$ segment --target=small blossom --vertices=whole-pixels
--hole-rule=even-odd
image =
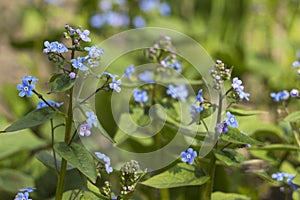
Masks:
[[[285,172],[276,172],[271,175],[271,177],[279,182],[283,182],[286,183],[291,186],[293,190],[295,190],[299,188],[300,187],[292,182],[295,177],[295,175],[293,174],[289,174]]]
[[[170,68],[177,70],[180,74],[182,72],[181,63],[180,65],[179,60],[178,62],[177,60],[173,62],[170,67],[172,67]]]
[[[201,88],[198,92],[197,96],[196,94],[196,99],[194,103],[198,103],[196,102],[203,103],[204,101],[204,99],[202,95],[203,95],[203,91]]]
[[[34,191],[35,189],[36,191],[36,188],[28,187],[26,188],[19,189],[20,192],[29,192],[29,193]]]
[[[53,107],[59,108],[63,103],[62,102],[60,103],[50,100],[47,100],[48,105],[49,104]],[[48,107],[48,106],[44,101],[40,101],[38,104],[38,105],[36,109],[42,109],[40,108]]]
[[[232,88],[236,90],[237,89],[241,88],[243,90],[244,89],[242,85],[242,81],[240,80],[236,77],[234,79],[233,77],[232,84]]]
[[[115,78],[119,76],[117,75],[106,72],[103,72],[100,74],[104,75],[109,78],[113,78],[111,79],[113,80],[117,79]]]
[[[134,90],[133,96],[135,101],[135,102],[140,103],[144,103],[148,101],[148,99],[147,92],[144,90]]]
[[[299,90],[295,89],[292,89],[290,92],[290,96],[293,97],[298,97],[299,95]]]
[[[112,172],[113,170],[113,168],[111,166],[111,162],[109,157],[104,154],[99,152],[95,152],[95,154],[100,160],[104,161],[105,167],[105,169],[108,174]]]
[[[120,79],[118,80],[113,80],[109,85],[110,88],[115,91],[119,93],[121,90],[121,88],[119,87],[121,84],[122,83]]]
[[[90,47],[85,47],[84,50],[88,51],[88,54],[90,58],[95,59],[100,59],[100,56],[104,55],[104,50],[99,48],[99,47],[95,45]]]
[[[188,97],[188,92],[185,85],[181,84],[182,85],[173,86],[175,85],[169,85],[168,89],[167,89],[166,93],[171,96],[171,97],[175,99],[176,98],[178,98],[180,101],[185,102],[187,97]]]
[[[96,127],[98,123],[98,119],[94,112],[86,112],[85,114],[88,118],[86,121],[88,124],[92,126],[93,125]]]
[[[18,194],[16,195],[14,200],[31,200],[33,199],[29,199],[29,193],[27,192],[21,193],[23,192],[18,192],[20,193],[16,193]]]
[[[146,71],[144,72],[139,74],[138,77],[140,80],[146,83],[152,84],[155,82],[152,80],[151,73],[150,71]]]
[[[193,119],[196,118],[197,115],[203,111],[203,106],[197,106],[191,105],[190,108],[191,112],[190,110],[190,113]]]
[[[164,2],[160,4],[159,9],[160,13],[165,16],[166,16],[170,15],[171,11],[171,7],[170,6],[167,2]]]
[[[131,77],[132,75],[135,71],[134,65],[133,64],[131,65],[126,68],[124,73],[123,76],[127,77]]]
[[[292,64],[293,68],[295,68],[300,66],[300,62],[298,61],[294,61]]]
[[[90,31],[88,30],[80,31],[82,30],[78,29],[76,31],[81,39],[82,40],[86,42],[91,42],[91,39],[88,37],[90,33]]]
[[[92,125],[90,124],[81,124],[80,127],[79,134],[82,136],[87,136],[91,135],[91,131]]]
[[[227,116],[226,120],[225,120],[227,124],[233,128],[234,128],[238,127],[238,123],[234,115],[233,115],[229,112],[225,113],[227,114]]]
[[[69,73],[69,75],[70,79],[74,79],[78,77],[77,76],[75,72],[73,72]]]
[[[133,18],[133,22],[132,22],[135,28],[142,28],[146,26],[146,22],[144,18],[141,16],[136,16]]]
[[[228,124],[226,122],[223,122],[219,123],[216,125],[217,131],[219,134],[228,132]]]
[[[282,100],[287,100],[289,97],[289,92],[286,90],[276,93],[274,92],[273,91],[270,95],[273,99],[275,102],[278,102]]]
[[[71,60],[72,64],[73,67],[82,71],[87,71],[88,69],[89,68],[82,63],[87,59],[84,57],[78,57],[77,59],[73,59]]]
[[[17,87],[17,88],[20,92],[19,93],[19,97],[25,97],[23,96],[30,97],[33,95],[33,94],[32,90],[33,91],[35,87],[35,85],[31,84],[29,84],[29,82],[25,80],[24,81],[23,79],[22,84],[18,84]]]
[[[30,84],[34,84],[37,83],[38,79],[36,77],[32,76],[24,76],[22,79],[22,81],[26,81]]]
[[[45,41],[44,44],[44,45],[46,48],[42,51],[46,54],[50,52],[54,52],[61,53],[68,52],[68,51],[67,47],[63,44],[56,41],[54,42]]]
[[[237,90],[238,94],[240,99],[247,99],[245,100],[249,101],[249,98],[250,94],[245,92],[242,90]]]
[[[197,156],[197,152],[192,149],[193,148],[188,148],[185,152],[181,152],[181,154],[180,154],[182,162],[184,162],[188,164],[192,164],[194,162],[194,158]]]

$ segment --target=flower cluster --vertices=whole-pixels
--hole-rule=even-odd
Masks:
[[[182,84],[175,86],[171,84],[166,91],[166,93],[172,97],[174,99],[178,99],[180,101],[185,102],[187,97],[188,97],[188,91],[185,85]]]
[[[293,174],[289,174],[285,172],[277,172],[273,174],[272,173],[271,177],[279,182],[281,182],[285,183],[290,186],[291,186],[293,190],[295,190],[299,188],[300,187],[292,182],[295,177],[295,175]]]
[[[215,81],[215,83],[214,87],[217,89],[219,89],[221,85],[225,80],[229,80],[231,76],[231,74],[230,69],[226,68],[224,63],[220,60],[217,60],[214,66],[214,69],[211,70],[210,73],[212,77]]]
[[[112,80],[110,84],[109,82],[109,88],[119,93],[121,90],[120,86],[122,82],[121,81],[120,79],[118,80],[115,79],[119,76],[117,75],[106,72],[102,72],[102,76],[103,74],[107,79],[107,80],[111,79]]]
[[[200,89],[197,94],[196,97],[196,98],[194,103],[195,104],[190,106],[190,112],[193,119],[197,119],[196,118],[204,109],[203,105],[204,101],[203,95],[203,91],[204,90]]]
[[[106,172],[109,174],[110,173],[114,170],[113,169],[111,166],[111,161],[109,157],[104,154],[99,152],[95,152],[95,154],[97,157],[98,158],[104,162]]]
[[[239,99],[247,99],[245,100],[249,101],[249,98],[250,94],[245,92],[244,91],[244,86],[242,85],[242,81],[240,80],[236,77],[234,79],[233,77],[232,84],[232,88],[233,88],[235,92],[237,92]]]
[[[188,164],[192,164],[194,162],[194,158],[197,157],[197,152],[192,149],[193,148],[189,148],[185,151],[183,153],[182,151],[180,155],[181,157],[181,161],[186,163]]]
[[[32,191],[36,190],[36,188],[28,187],[29,188],[19,189],[19,191],[16,195],[14,200],[31,200],[33,199],[29,199],[29,193],[34,192]]]
[[[172,56],[168,56],[162,60],[160,62],[161,65],[166,68],[168,67],[172,69],[177,70],[180,74],[182,71],[182,70],[180,62],[176,59],[176,55],[174,54],[170,55]]]
[[[151,11],[158,9],[161,15],[165,16],[170,15],[171,11],[170,5],[165,2],[161,2],[158,0],[143,0],[136,2],[139,4],[134,6],[139,8],[143,13],[135,15],[132,19],[129,16],[130,11],[129,2],[126,0],[119,0],[115,1],[109,0],[101,0],[98,5],[99,13],[95,14],[91,17],[90,22],[91,26],[95,28],[100,28],[107,25],[114,27],[126,27],[132,24],[136,28],[141,28],[146,26],[146,19],[142,16]]]
[[[17,89],[21,92],[19,92],[19,96],[22,97],[26,96],[27,97],[31,97],[33,95],[33,91],[35,88],[35,83],[39,80],[36,77],[32,76],[24,76],[22,79],[22,83],[17,85]]]
[[[276,102],[288,100],[291,96],[292,97],[298,98],[299,96],[299,90],[295,89],[293,89],[289,92],[286,90],[281,91],[276,93],[274,92],[270,93],[270,95],[273,99]]]
[[[136,183],[139,178],[138,172],[140,169],[139,163],[137,161],[133,160],[130,161],[125,163],[120,170],[121,172],[121,182],[120,180],[121,186],[121,195],[126,195],[134,190],[135,188]]]
[[[96,128],[98,124],[98,119],[94,112],[86,112],[85,114],[87,118],[87,120],[83,123],[80,125],[79,130],[79,135],[83,136],[87,136],[91,135],[91,129],[93,126],[93,124]]]
[[[217,124],[216,126],[216,130],[219,134],[228,132],[228,126],[230,126],[232,128],[236,128],[238,127],[238,123],[235,116],[229,112],[226,112],[227,117],[224,121]]]

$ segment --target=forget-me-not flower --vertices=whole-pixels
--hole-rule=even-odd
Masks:
[[[142,28],[146,26],[146,22],[144,18],[141,16],[136,16],[134,17],[132,22],[135,28]]]
[[[234,128],[238,127],[238,123],[235,116],[233,115],[229,112],[225,113],[227,114],[227,116],[226,120],[225,120],[228,125],[233,128]]]
[[[91,135],[91,130],[92,126],[91,124],[83,123],[85,124],[81,124],[79,130],[79,135],[83,136],[87,136]]]
[[[188,97],[188,92],[185,85],[183,84],[182,84],[175,86],[171,84],[168,88],[166,92],[169,95],[173,98],[176,99],[177,97],[180,101],[185,102],[187,97]]]
[[[273,98],[273,100],[276,102],[278,102],[282,100],[287,100],[289,97],[289,92],[286,90],[284,90],[277,93],[273,92],[269,95]]]
[[[85,115],[88,117],[86,121],[88,124],[93,125],[96,127],[98,123],[98,119],[94,112],[92,111],[90,112],[85,112]]]
[[[181,154],[180,154],[182,162],[184,162],[188,164],[192,164],[194,162],[194,158],[197,156],[197,152],[192,149],[193,148],[188,148],[185,152],[181,152]]]
[[[23,96],[30,97],[34,94],[33,93],[32,91],[33,91],[35,87],[35,85],[33,84],[29,84],[29,82],[25,80],[24,81],[23,79],[22,84],[18,84],[17,87],[17,88],[20,92],[19,93],[19,97],[25,97]]]
[[[146,83],[153,84],[154,82],[151,76],[151,72],[149,71],[145,71],[141,73],[138,75],[139,80],[140,80]]]
[[[134,90],[133,95],[135,102],[140,103],[144,103],[148,101],[148,99],[147,92],[144,90]]]
[[[219,123],[216,125],[217,131],[219,134],[228,132],[228,124],[226,122],[223,122]]]
[[[60,103],[56,102],[52,100],[47,100],[47,103],[51,105],[50,106],[58,108],[63,104],[62,102]],[[37,108],[35,109],[40,109],[45,107],[49,107],[48,106],[44,101],[40,101],[38,104]]]
[[[131,65],[126,68],[124,73],[123,76],[128,77],[132,76],[132,75],[135,71],[134,65],[133,64]]]
[[[99,152],[95,152],[95,154],[98,158],[104,162],[106,171],[108,174],[112,172],[113,170],[113,168],[111,166],[111,162],[109,157],[104,154]]]
[[[76,31],[81,39],[82,40],[86,42],[91,42],[91,39],[88,37],[90,33],[90,31],[88,30],[80,31],[82,30],[78,29]]]
[[[120,78],[119,80],[112,80],[112,81],[109,85],[110,88],[115,91],[119,93],[121,90],[120,86],[122,82],[121,82]]]
[[[85,65],[84,64],[83,62],[87,60],[86,59],[85,57],[79,57],[76,59],[71,59],[72,65],[73,67],[82,71],[87,71],[88,69],[89,68]]]

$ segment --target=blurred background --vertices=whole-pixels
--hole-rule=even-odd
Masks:
[[[52,65],[42,53],[44,40],[54,41],[63,39],[64,24],[69,24],[75,27],[79,25],[90,30],[93,44],[97,44],[112,35],[132,28],[153,27],[169,28],[183,33],[193,38],[203,46],[214,60],[219,59],[229,66],[234,66],[233,76],[238,76],[244,81],[245,90],[251,94],[251,101],[243,104],[250,109],[258,109],[268,111],[263,115],[252,117],[244,124],[241,118],[241,129],[252,135],[263,133],[262,127],[267,127],[270,134],[277,134],[283,137],[285,132],[282,127],[275,125],[276,119],[276,112],[275,105],[270,97],[270,92],[286,89],[298,88],[297,76],[297,69],[292,68],[292,63],[298,59],[296,53],[300,46],[300,29],[299,0],[233,0],[229,1],[219,0],[30,0],[0,1],[0,4],[0,95],[0,128],[2,129],[34,108],[38,100],[34,99],[19,99],[16,86],[24,75],[33,75],[39,78],[39,86],[41,90],[49,91],[48,78],[53,69]],[[46,146],[50,136],[46,136],[47,127],[42,127],[40,132],[36,130],[26,130],[18,142],[9,137],[4,137],[0,143],[0,194],[12,195],[17,190],[14,181],[4,184],[9,175],[20,174],[20,180],[31,183],[42,188],[35,199],[50,199],[54,193],[55,175],[48,173],[46,169],[34,159],[29,159],[38,149]],[[233,191],[252,195],[253,199],[270,199],[271,192],[250,188],[242,181],[240,175],[232,180],[226,179],[226,186],[217,184],[216,189],[226,192]],[[249,180],[263,184],[262,180],[250,177]],[[271,163],[276,156],[267,157]],[[224,169],[220,169],[220,176],[225,174]],[[184,198],[177,192],[177,199]],[[123,67],[127,66],[131,63],[125,63]],[[56,99],[63,98],[57,95]]]

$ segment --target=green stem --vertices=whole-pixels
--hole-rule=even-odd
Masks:
[[[64,190],[64,186],[67,169],[67,159],[66,161],[63,157],[62,159],[61,168],[58,180],[56,191],[56,195],[55,200],[61,200],[63,195]],[[68,116],[66,119],[65,136],[64,140],[66,144],[68,144],[70,140],[72,127],[73,112],[72,107],[72,102],[73,96],[72,98],[73,93],[73,89],[72,87],[69,91],[69,101],[68,112]]]

